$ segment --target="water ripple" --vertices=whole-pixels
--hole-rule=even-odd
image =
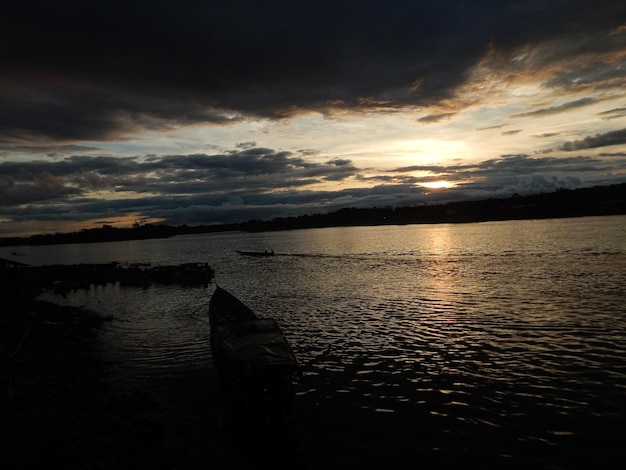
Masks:
[[[551,468],[564,468],[562,448],[572,455],[568,462],[576,462],[581,453],[615,439],[612,428],[622,429],[626,412],[626,261],[623,217],[598,221],[532,221],[454,226],[338,229],[279,234],[236,234],[199,238],[194,253],[215,254],[217,279],[263,316],[272,316],[280,323],[303,367],[304,379],[297,389],[298,397],[314,409],[353,410],[372,416],[391,416],[400,429],[411,429],[432,452],[453,448],[460,453],[483,448],[485,440],[502,456],[527,458],[531,468],[545,468],[543,457],[553,456]],[[110,355],[133,373],[171,375],[183,367],[211,367],[207,325],[191,314],[207,302],[210,292],[150,289],[146,292],[126,290],[108,291],[75,302],[100,306],[116,317],[105,338]],[[233,255],[242,242],[274,247],[277,257],[251,261]],[[585,227],[571,236],[578,223]]]

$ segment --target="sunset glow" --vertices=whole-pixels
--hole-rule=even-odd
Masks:
[[[454,186],[453,185],[452,183],[448,181],[431,181],[433,182],[428,182],[420,183],[420,185],[426,188],[433,189],[446,189]]]
[[[1,51],[0,105],[0,237],[46,230],[70,231],[98,225],[102,220],[129,221],[135,217],[175,225],[221,223],[328,212],[347,207],[411,206],[424,203],[423,193],[429,192],[429,203],[463,199],[493,198],[626,182],[626,6],[617,1],[596,5],[582,2],[474,3],[370,2],[356,16],[346,4],[278,3],[271,14],[257,1],[243,7],[227,4],[208,9],[195,5],[176,9],[137,0],[123,14],[139,19],[150,13],[145,23],[125,21],[97,3],[68,14],[45,3],[36,14],[18,2],[10,7],[0,37],[12,46]],[[52,26],[66,22],[91,25],[79,42],[69,29]],[[105,41],[113,27],[126,42]],[[156,20],[165,27],[157,34],[152,26]],[[205,25],[221,25],[208,36]],[[429,28],[415,27],[422,20]]]

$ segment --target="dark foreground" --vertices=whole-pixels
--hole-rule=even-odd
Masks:
[[[228,429],[221,424],[223,407],[216,376],[209,370],[202,376],[190,377],[188,383],[177,382],[155,390],[144,390],[111,384],[107,379],[107,364],[100,359],[97,348],[97,333],[104,320],[89,312],[42,302],[28,300],[3,302],[0,316],[1,366],[1,428],[0,441],[3,450],[0,461],[3,468],[53,468],[57,465],[65,469],[149,469],[248,468],[265,460],[280,468],[286,463],[282,458],[275,461],[269,438],[277,440],[283,457],[292,462],[291,456],[297,459],[297,446],[289,434],[278,431],[272,436],[253,429]],[[307,468],[303,459],[298,467]]]
[[[551,468],[555,469],[590,468],[589,450],[581,449],[585,458],[579,461],[569,450],[566,455],[556,449],[541,457],[530,449],[526,457],[505,458],[501,451],[507,447],[506,436],[488,435],[468,435],[461,441],[438,430],[429,414],[400,419],[382,414],[364,414],[354,397],[343,400],[326,400],[323,393],[325,378],[318,376],[319,400],[297,400],[294,424],[287,429],[270,431],[252,427],[224,426],[222,422],[224,406],[217,377],[213,369],[171,384],[158,384],[149,391],[107,382],[107,365],[97,354],[97,333],[104,320],[82,310],[29,300],[21,302],[3,303],[0,318],[1,361],[1,464],[3,468],[124,469],[254,469],[266,467],[285,469],[319,469],[442,468],[457,469],[469,464],[487,468]],[[607,462],[619,462],[618,456],[599,453],[596,458],[604,469]],[[616,429],[610,440],[618,440],[622,430]],[[597,441],[598,449],[607,448],[606,443]],[[608,448],[619,449],[616,442]]]
[[[336,398],[332,370],[313,377],[305,375],[301,390],[316,390],[296,398],[294,423],[289,428],[271,431],[250,427],[222,425],[224,402],[215,370],[194,371],[180,379],[153,384],[144,389],[109,380],[109,364],[102,360],[98,347],[98,331],[107,320],[87,311],[33,300],[34,286],[12,283],[6,277],[0,288],[0,456],[2,468],[53,468],[57,465],[65,469],[242,469],[264,467],[298,469],[460,468],[474,465],[483,468],[531,468],[560,469],[600,467],[614,468],[625,459],[621,444],[622,426],[597,433],[581,422],[582,435],[591,433],[595,438],[562,448],[552,448],[525,441],[512,442],[506,434],[487,432],[481,435],[459,432],[450,434],[429,411],[428,404],[401,415],[366,412],[361,408],[362,397],[355,393]],[[514,434],[524,435],[524,426],[535,427],[542,423],[520,422],[520,429]]]
[[[118,392],[107,387],[103,377],[105,366],[97,355],[95,338],[102,320],[95,316],[78,310],[34,301],[3,303],[0,321],[1,361],[2,434],[0,440],[5,450],[0,458],[3,468],[43,468],[58,464],[61,468],[118,468],[132,465],[138,468],[155,468],[160,430],[156,422],[149,417],[157,404],[139,391]]]

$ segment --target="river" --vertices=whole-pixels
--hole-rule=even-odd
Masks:
[[[453,224],[327,228],[261,233],[230,232],[138,241],[32,247],[0,247],[0,256],[37,265],[114,262],[165,265],[205,261],[216,271],[214,282],[205,288],[155,287],[144,289],[107,285],[71,293],[65,300],[46,292],[43,299],[90,308],[114,317],[101,334],[102,352],[113,363],[114,377],[122,383],[150,384],[158,391],[179,383],[177,392],[164,393],[172,399],[181,398],[183,385],[213,369],[208,343],[209,332],[205,312],[215,282],[235,294],[261,316],[272,316],[280,323],[302,365],[305,375],[297,390],[298,431],[311,468],[356,466],[399,465],[409,459],[416,468],[426,461],[444,466],[471,463],[517,468],[608,468],[626,459],[620,438],[626,418],[626,215],[559,219]],[[266,250],[274,250],[276,256],[259,258],[240,256],[235,250]],[[203,401],[209,411],[203,416],[210,420],[218,415],[220,403]]]

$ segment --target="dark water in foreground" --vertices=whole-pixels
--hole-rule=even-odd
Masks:
[[[626,216],[533,221],[518,221],[453,225],[334,228],[258,234],[232,233],[177,237],[173,239],[50,247],[20,247],[21,260],[37,264],[110,262],[149,262],[154,265],[206,261],[216,270],[216,282],[241,298],[261,316],[272,316],[280,322],[304,368],[305,377],[298,389],[296,429],[307,457],[297,466],[311,468],[400,466],[431,468],[471,464],[504,468],[617,468],[626,460],[621,437],[626,418]],[[115,363],[115,378],[149,385],[174,401],[186,395],[180,388],[212,369],[205,312],[214,283],[206,288],[154,287],[146,290],[108,286],[71,294],[65,303],[85,305],[116,318],[101,335],[103,352]],[[237,255],[237,250],[274,249],[276,257],[252,258]],[[220,412],[219,394],[191,404]],[[177,383],[177,394],[167,391]]]

